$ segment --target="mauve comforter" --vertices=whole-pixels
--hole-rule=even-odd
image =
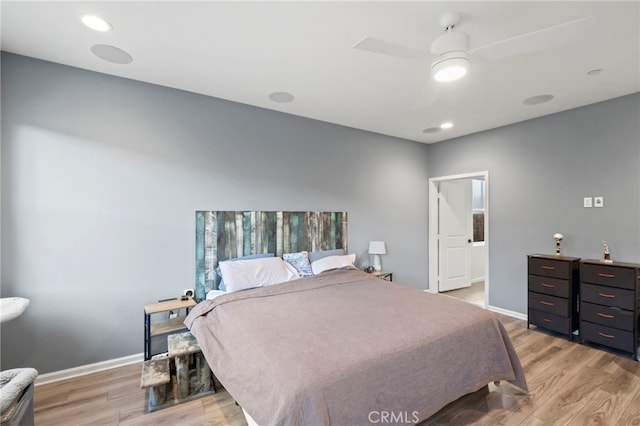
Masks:
[[[213,372],[231,395],[259,425],[361,425],[379,422],[405,424],[424,420],[449,403],[494,381],[506,380],[526,391],[527,386],[517,355],[503,326],[492,313],[461,301],[384,281],[357,270],[334,270],[312,277],[271,286],[237,292],[199,303],[184,321],[199,342]]]

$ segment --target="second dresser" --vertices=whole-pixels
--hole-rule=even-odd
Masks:
[[[528,320],[527,327],[531,324],[556,332],[564,334],[572,341],[574,331],[578,330],[578,299],[580,258],[540,254],[528,255]]]
[[[586,260],[581,263],[581,298],[580,319],[581,340],[593,342],[626,352],[631,353],[633,358],[638,359],[638,346],[640,342],[639,330],[640,324],[640,264],[633,263],[613,262],[608,264],[597,260]]]

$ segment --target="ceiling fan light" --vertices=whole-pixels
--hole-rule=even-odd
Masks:
[[[469,67],[469,60],[464,57],[452,57],[450,58],[446,58],[436,62],[432,66],[432,76],[436,81],[443,82],[455,81],[463,77],[466,73]]]

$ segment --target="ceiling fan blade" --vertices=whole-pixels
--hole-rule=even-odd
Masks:
[[[430,54],[426,51],[402,45],[368,36],[365,36],[364,38],[354,44],[352,48],[391,56],[415,59],[422,59]]]
[[[441,85],[427,83],[423,88],[419,96],[414,105],[414,109],[421,109],[430,107],[434,104],[438,97],[441,89]]]
[[[500,59],[533,52],[565,46],[585,39],[594,31],[596,19],[594,15],[578,19],[524,34],[477,48],[471,49],[468,53],[481,55],[482,57],[490,59]]]

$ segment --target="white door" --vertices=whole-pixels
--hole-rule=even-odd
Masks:
[[[470,179],[456,181],[444,181],[440,183],[440,190],[438,195],[439,217],[438,248],[439,252],[438,279],[438,292],[447,291],[471,286],[472,217],[472,188]]]

